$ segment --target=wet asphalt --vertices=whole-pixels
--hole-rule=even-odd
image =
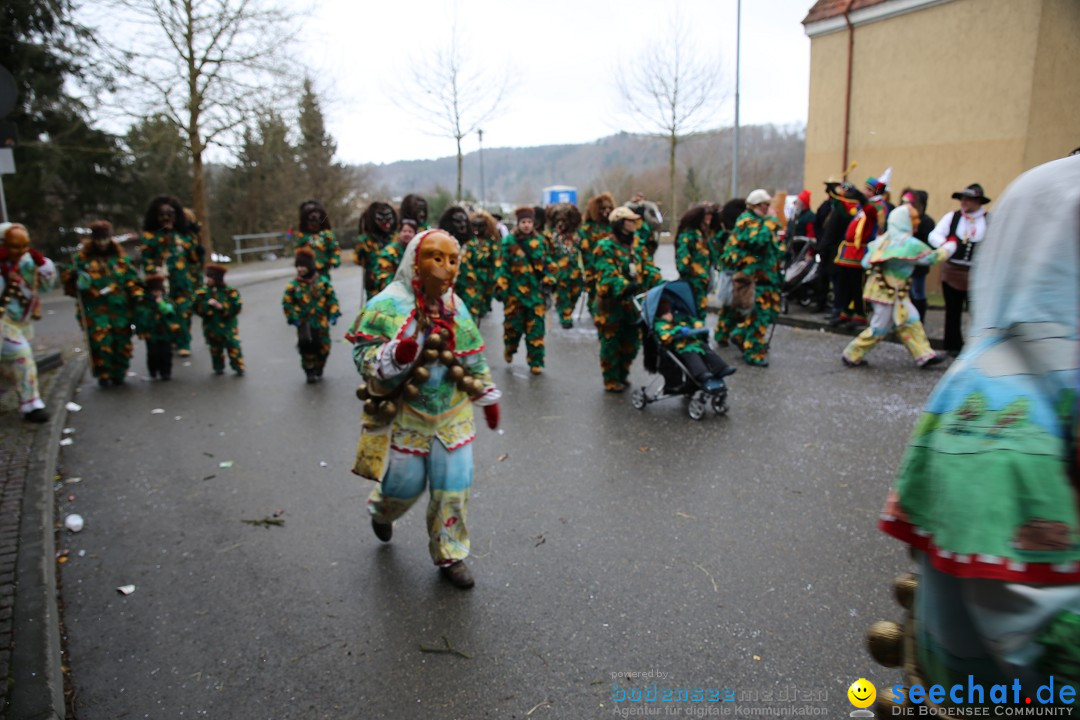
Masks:
[[[78,511],[86,520],[82,533],[60,532],[65,637],[79,720],[132,718],[600,718],[631,710],[695,716],[753,708],[806,707],[812,715],[846,716],[846,687],[863,676],[882,689],[899,682],[899,671],[877,667],[862,648],[865,629],[877,618],[899,619],[889,581],[910,566],[903,548],[875,530],[875,521],[922,403],[942,372],[915,370],[902,347],[885,343],[872,352],[870,369],[846,370],[839,360],[845,337],[785,327],[776,328],[769,369],[750,368],[723,352],[740,369],[730,380],[729,414],[692,421],[679,398],[634,410],[628,396],[603,393],[592,324],[565,331],[549,317],[546,373],[531,377],[521,354],[508,366],[502,359],[499,316],[483,321],[487,358],[503,394],[501,431],[479,430],[469,517],[476,588],[464,593],[441,581],[428,556],[422,503],[396,524],[393,542],[383,545],[372,534],[364,505],[371,484],[349,473],[358,432],[357,376],[343,335],[359,304],[360,270],[350,266],[333,276],[344,312],[322,384],[307,385],[280,303],[284,277],[244,285],[240,329],[248,376],[214,376],[198,329],[189,367],[178,358],[172,383],[147,379],[144,349],[138,346],[128,386],[102,391],[88,378],[76,399],[84,408],[70,419],[74,443],[61,450],[62,475],[61,514]],[[621,701],[618,692],[653,684],[700,689],[736,699],[726,703]],[[47,321],[68,329],[70,309],[58,298]],[[637,361],[631,379],[640,385],[650,380]],[[248,524],[266,518],[284,520],[280,527]]]

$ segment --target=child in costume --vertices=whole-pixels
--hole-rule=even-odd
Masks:
[[[331,348],[330,326],[336,323],[340,313],[337,297],[330,283],[317,273],[314,252],[307,248],[299,248],[296,253],[295,265],[297,269],[297,277],[290,281],[283,295],[283,310],[289,324],[297,327],[298,343],[302,366],[309,384],[321,381],[325,364]]]
[[[37,378],[37,370],[31,345],[33,334],[31,321],[40,317],[40,304],[39,293],[51,289],[56,280],[56,270],[52,261],[30,247],[30,239],[25,226],[15,223],[2,223],[0,229],[3,244],[0,248],[0,340],[0,374],[14,384],[19,399],[19,409],[26,421],[42,423],[50,417],[41,398]]]
[[[151,378],[159,377],[163,381],[171,380],[172,360],[172,345],[181,332],[179,317],[174,304],[169,300],[165,285],[166,279],[163,274],[151,274],[144,279],[144,292],[137,302],[135,315],[137,332],[146,342],[148,371]]]
[[[709,348],[707,338],[709,331],[702,320],[688,317],[673,310],[669,301],[665,298],[660,301],[654,323],[654,328],[657,338],[667,347],[673,350],[694,379],[707,391],[712,392],[724,387],[723,378],[735,373],[736,369],[730,366],[714,351]]]
[[[947,259],[955,249],[955,243],[948,242],[935,251],[913,236],[913,227],[919,218],[914,205],[906,204],[891,210],[887,222],[888,232],[870,243],[861,264],[872,273],[864,288],[864,299],[869,303],[873,313],[868,327],[847,345],[842,355],[843,363],[850,367],[866,365],[864,356],[894,329],[919,366],[926,367],[940,362],[941,358],[931,348],[917,310],[909,297],[912,275],[916,266],[929,266]]]
[[[227,268],[217,264],[209,264],[205,269],[207,284],[196,292],[194,310],[203,320],[204,339],[209,349],[215,374],[223,375],[225,362],[223,355],[227,354],[230,366],[239,377],[244,375],[245,367],[238,334],[238,316],[242,308],[242,301],[239,293],[236,289],[226,285],[224,279]]]
[[[430,555],[444,577],[456,587],[469,588],[475,583],[465,561],[470,548],[466,516],[473,475],[472,442],[475,438],[474,404],[482,408],[489,428],[498,427],[500,391],[494,386],[483,352],[483,337],[453,289],[461,253],[458,242],[444,231],[432,230],[417,236],[408,247],[394,280],[386,289],[368,301],[348,338],[355,343],[353,357],[366,384],[357,393],[366,399],[354,473],[379,483],[372,491],[367,504],[376,536],[384,542],[391,540],[394,521],[403,515],[428,487],[427,523]]]
[[[112,239],[113,227],[108,221],[98,220],[90,224],[91,234],[74,258],[73,267],[64,274],[65,286],[69,288],[74,284],[77,301],[77,319],[87,332],[93,374],[97,377],[100,387],[124,384],[132,353],[131,331],[135,308],[140,301],[143,290],[136,271],[119,244]]]

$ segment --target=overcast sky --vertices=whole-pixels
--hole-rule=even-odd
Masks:
[[[316,0],[299,39],[303,61],[314,69],[330,131],[338,142],[339,160],[349,163],[379,163],[453,155],[453,140],[429,135],[423,122],[391,99],[405,97],[415,56],[445,45],[456,13],[460,39],[468,54],[484,58],[494,73],[510,68],[518,81],[502,112],[484,125],[484,148],[587,142],[623,130],[641,130],[619,112],[619,97],[614,80],[616,67],[634,59],[652,38],[666,32],[669,14],[677,11],[688,20],[694,51],[721,58],[731,87],[735,86],[736,0],[420,0],[396,1]],[[743,0],[740,108],[741,123],[805,123],[808,103],[809,42],[800,23],[815,0]],[[727,127],[733,119],[733,102],[729,102],[710,125]],[[465,153],[478,149],[476,134],[462,141]]]

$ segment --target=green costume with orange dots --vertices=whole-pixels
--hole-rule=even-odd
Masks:
[[[89,339],[93,373],[96,378],[122,381],[126,375],[132,354],[131,330],[136,305],[140,300],[143,292],[135,269],[116,243],[112,242],[108,252],[96,252],[90,242],[83,246],[75,257],[71,273],[78,291],[77,318],[86,330]]]
[[[313,280],[303,281],[295,278],[287,285],[282,301],[284,313],[289,324],[299,328],[306,325],[310,330],[310,340],[300,344],[301,363],[303,370],[321,372],[331,349],[330,325],[335,323],[341,313],[336,295],[330,283],[317,276]]]
[[[526,237],[519,237],[512,233],[502,239],[495,265],[496,298],[504,302],[504,346],[506,356],[513,356],[524,334],[526,341],[527,361],[531,368],[543,368],[545,353],[545,320],[546,312],[544,289],[554,288],[556,267],[552,260],[546,239],[536,234]]]
[[[629,247],[617,241],[612,234],[600,241],[596,248],[595,261],[596,283],[596,307],[594,315],[600,342],[600,360],[605,389],[618,390],[625,387],[631,366],[640,346],[640,333],[638,327],[638,314],[633,303],[634,295],[647,290],[662,282],[660,271],[647,254],[643,245],[633,241]]]
[[[195,313],[203,318],[203,332],[205,341],[209,349],[214,371],[220,373],[224,368],[226,353],[232,370],[242,374],[245,368],[238,333],[238,316],[242,308],[242,301],[239,293],[235,288],[227,286],[211,286],[207,285],[196,291],[194,307]],[[210,304],[210,300],[216,300],[222,307],[215,307]]]

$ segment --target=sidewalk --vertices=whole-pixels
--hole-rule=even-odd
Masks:
[[[64,690],[65,665],[62,658],[55,535],[60,521],[55,515],[55,485],[60,444],[68,414],[64,407],[75,396],[89,364],[82,333],[74,320],[74,300],[55,290],[42,297],[49,316],[40,323],[33,344],[43,399],[51,416],[49,422],[39,425],[25,422],[18,410],[14,390],[7,386],[0,401],[0,684],[0,716],[32,720],[61,720],[66,717]],[[239,287],[267,281],[283,281],[295,274],[292,257],[230,266],[229,284]]]

